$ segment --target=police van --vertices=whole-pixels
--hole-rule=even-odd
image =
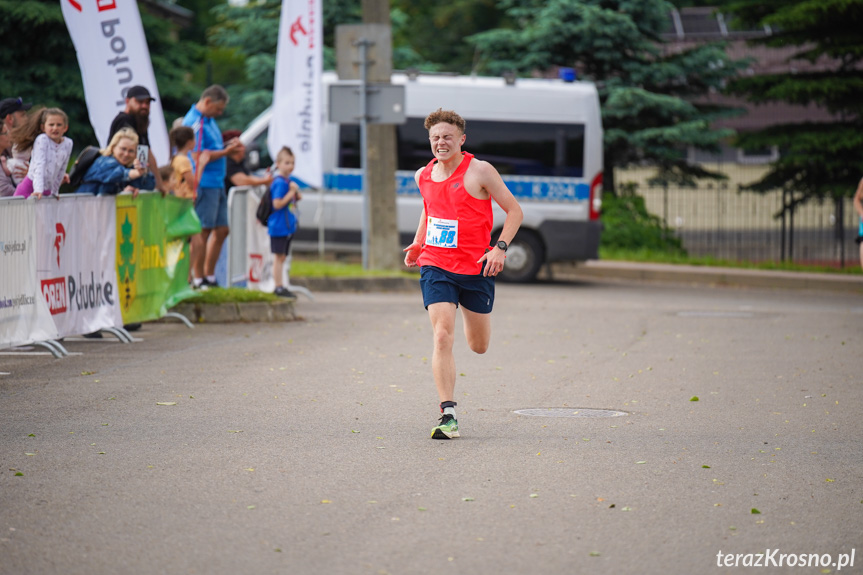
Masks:
[[[393,74],[391,83],[405,86],[406,123],[397,126],[397,222],[401,243],[406,246],[413,240],[423,201],[414,180],[415,171],[433,159],[423,119],[437,108],[454,110],[465,118],[467,139],[462,149],[494,165],[522,207],[524,215],[522,226],[508,249],[506,266],[501,278],[512,281],[534,281],[543,263],[594,259],[598,257],[603,166],[601,118],[597,91],[593,83],[550,79],[510,79],[492,77]],[[328,249],[358,249],[361,241],[362,211],[359,126],[326,121],[323,133],[324,159],[324,190],[304,194],[294,246],[297,250],[313,246],[322,238]],[[240,138],[248,148],[252,165],[269,166],[266,141],[271,111],[267,110],[252,122]],[[494,202],[493,240],[497,238],[506,215]],[[327,111],[328,86],[338,79],[333,72],[323,74],[323,111]]]

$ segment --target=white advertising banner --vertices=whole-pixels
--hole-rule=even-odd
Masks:
[[[37,230],[41,229],[36,224],[35,200],[23,201],[8,201],[0,201],[0,349],[58,338],[58,333],[45,300],[41,296],[37,279]]]
[[[41,200],[36,203],[35,229],[43,231],[37,254],[37,278],[60,337],[89,333],[110,327],[119,327],[123,325],[118,295],[116,269],[115,198],[111,196],[99,197],[84,196],[55,200]]]
[[[281,14],[273,94],[272,117],[268,132],[268,151],[275,162],[277,151],[284,146],[290,147],[294,153],[296,161],[292,178],[298,180],[301,186],[320,188],[323,184],[323,157],[322,140],[323,116],[321,92],[321,78],[323,63],[323,51],[322,0],[283,0]]]
[[[256,214],[260,201],[259,195],[251,190],[246,196],[247,207],[246,212],[246,234],[247,288],[271,293],[275,287],[273,275],[273,256],[271,252],[269,235],[266,227],[257,220]]]
[[[61,0],[62,12],[77,54],[90,120],[101,147],[106,147],[111,124],[116,115],[125,109],[125,96],[129,88],[136,85],[145,86],[156,100],[151,105],[149,139],[158,164],[162,165],[168,163],[170,151],[167,128],[136,0]]]

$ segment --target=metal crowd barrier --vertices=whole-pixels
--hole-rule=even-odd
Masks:
[[[227,241],[227,286],[246,286],[247,276],[247,239],[250,210],[256,211],[262,197],[267,190],[267,186],[234,186],[229,189],[228,196],[228,210],[230,231]],[[285,261],[286,286],[289,291],[300,293],[314,301],[314,296],[308,289],[302,286],[297,286],[290,283],[290,272],[293,246]]]

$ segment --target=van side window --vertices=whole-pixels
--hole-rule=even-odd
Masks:
[[[473,154],[478,158],[493,163],[502,175],[583,177],[584,167],[584,126],[579,124],[558,124],[467,120],[467,139],[463,149]],[[409,117],[405,124],[397,126],[398,169],[414,171],[432,159],[427,131],[423,127],[423,119]],[[340,125],[338,168],[360,168],[359,141],[359,125]]]

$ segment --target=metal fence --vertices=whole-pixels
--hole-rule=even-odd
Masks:
[[[643,196],[648,210],[663,219],[682,241],[685,249],[691,256],[708,256],[727,260],[760,262],[779,261],[836,266],[860,266],[859,251],[855,240],[860,222],[849,197],[839,201],[811,202],[782,217],[783,196],[780,191],[762,195],[738,191],[736,186],[721,182],[702,184],[696,188],[651,186],[638,188],[637,193]]]

